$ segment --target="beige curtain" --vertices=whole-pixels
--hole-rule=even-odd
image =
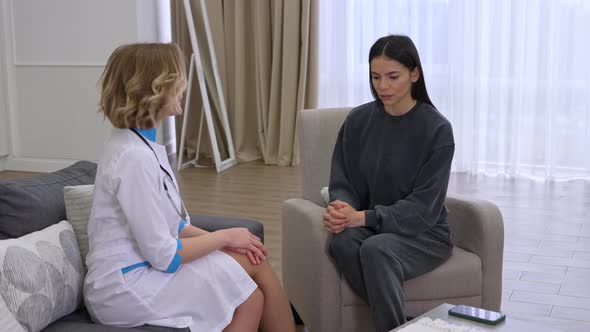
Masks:
[[[313,54],[317,33],[317,7],[316,0],[206,0],[207,12],[213,36],[218,65],[223,85],[231,131],[237,156],[239,161],[249,161],[263,158],[266,164],[286,166],[298,163],[296,140],[296,111],[315,106],[316,62],[317,57]],[[192,53],[182,1],[172,1],[173,40],[181,46],[187,55]],[[190,122],[187,139],[193,142],[197,134],[201,106],[199,97],[191,100]],[[193,86],[192,96],[200,96],[197,84]],[[196,22],[195,8],[200,0],[191,0]],[[209,147],[209,141],[204,144]]]

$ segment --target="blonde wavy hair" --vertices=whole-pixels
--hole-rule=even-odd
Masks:
[[[186,80],[184,55],[177,44],[151,43],[137,43],[118,47],[109,58],[99,84],[101,89],[99,106],[99,110],[116,128],[153,128],[165,115],[181,113],[179,98],[186,87]]]

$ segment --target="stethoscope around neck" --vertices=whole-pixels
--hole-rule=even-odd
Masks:
[[[188,223],[190,223],[190,218],[187,210],[184,204],[179,191],[175,184],[171,175],[161,164],[158,157],[156,153],[144,136],[139,133],[136,129],[130,128],[130,130],[136,134],[148,147],[153,153],[158,163],[159,167],[166,175],[163,180],[163,186],[167,196],[180,218],[184,220]],[[176,205],[173,199],[168,190],[169,186],[166,182],[166,178],[168,178],[170,182],[170,187],[174,188],[180,201],[180,208]]]

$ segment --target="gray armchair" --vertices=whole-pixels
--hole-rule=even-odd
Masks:
[[[322,216],[325,210],[320,193],[321,188],[328,185],[331,157],[338,131],[350,108],[337,108],[317,110],[303,110],[297,115],[301,162],[303,197],[286,200],[282,206],[283,283],[287,296],[310,332],[363,331],[374,330],[368,306],[355,294],[345,280],[341,277],[328,253],[329,234],[323,229]],[[408,316],[417,316],[442,303],[465,304],[499,311],[501,302],[502,263],[504,238],[502,217],[497,207],[490,202],[449,196],[446,201],[455,248],[450,259],[433,271],[405,282],[406,312]]]

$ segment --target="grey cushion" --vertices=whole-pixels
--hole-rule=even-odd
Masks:
[[[264,228],[262,223],[258,221],[246,219],[225,217],[218,216],[200,215],[191,215],[191,224],[202,229],[213,232],[217,230],[235,227],[244,227],[248,228],[251,233],[257,236],[264,242]]]
[[[190,332],[189,328],[181,329],[169,328],[165,327],[147,326],[143,326],[132,328],[125,328],[102,325],[93,323],[90,319],[89,315],[85,309],[81,309],[53,323],[41,332],[76,332],[80,331],[91,332]]]
[[[93,162],[81,161],[71,166],[55,172],[29,178],[6,181],[0,181],[0,239],[15,238],[43,229],[51,225],[66,219],[63,191],[63,186],[69,186],[94,183],[97,165]]]

